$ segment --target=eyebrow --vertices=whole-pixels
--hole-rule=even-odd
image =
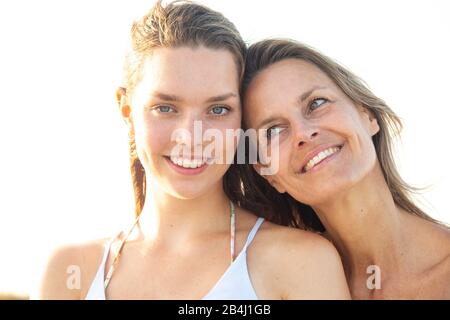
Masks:
[[[274,115],[267,118],[260,123],[257,127],[258,128],[260,128],[273,121],[281,117],[280,115]]]
[[[228,93],[212,97],[206,100],[206,102],[218,102],[226,100],[229,98],[233,97],[237,97],[238,96],[234,93],[230,92],[231,93]]]
[[[303,102],[316,90],[322,89],[326,89],[328,87],[322,86],[314,86],[314,87],[302,94],[299,98],[300,98],[299,101],[302,102]]]
[[[168,94],[155,91],[152,95],[157,98],[161,99],[162,100],[174,102],[183,100],[181,98],[175,95]]]
[[[173,102],[178,102],[182,101],[182,98],[178,96],[155,91],[154,93],[153,91],[153,96],[162,100]],[[211,97],[206,100],[207,103],[224,101],[225,100],[232,97],[236,97],[238,96],[234,93],[230,92],[225,94],[220,95]]]
[[[316,90],[322,89],[326,89],[328,87],[322,86],[314,86],[314,87],[302,94],[300,96],[298,100],[298,101],[303,102]],[[281,116],[279,115],[273,115],[266,119],[261,122],[257,127],[258,128],[260,128],[273,121],[279,118]]]

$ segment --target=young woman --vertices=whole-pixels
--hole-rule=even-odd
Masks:
[[[61,248],[52,255],[42,282],[41,299],[310,299],[345,299],[350,297],[339,255],[331,243],[322,237],[313,233],[275,225],[258,216],[261,212],[251,212],[230,201],[239,197],[241,190],[235,165],[213,161],[195,148],[204,148],[209,141],[200,140],[196,146],[191,142],[191,135],[195,135],[195,122],[199,120],[204,128],[213,129],[225,135],[225,131],[239,129],[241,124],[240,83],[243,72],[246,47],[234,25],[218,13],[202,6],[186,2],[175,2],[163,7],[159,1],[148,14],[134,24],[131,33],[132,49],[125,65],[126,86],[118,90],[118,99],[121,113],[129,131],[131,170],[135,194],[137,219],[130,230],[115,237]],[[80,284],[74,288],[67,272],[69,266],[78,266],[81,271]],[[235,153],[236,147],[223,144],[222,150],[214,149],[213,155]],[[174,155],[172,151],[178,146],[186,147],[191,155]]]
[[[352,297],[359,299],[381,298],[394,299],[426,298],[450,299],[450,233],[448,228],[429,217],[411,199],[413,189],[401,179],[395,166],[392,151],[393,135],[402,128],[400,120],[384,101],[375,96],[356,76],[327,57],[304,45],[291,40],[273,39],[253,44],[248,51],[243,89],[244,101],[244,119],[246,126],[266,132],[267,144],[279,142],[279,170],[273,175],[258,176],[253,170],[245,181],[245,188],[254,190],[252,201],[270,206],[281,217],[291,217],[291,210],[299,214],[299,219],[292,221],[303,227],[322,232],[335,244],[341,256]],[[262,166],[258,164],[253,167],[259,172]]]

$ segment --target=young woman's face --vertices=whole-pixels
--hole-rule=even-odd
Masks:
[[[186,199],[195,198],[214,188],[221,187],[221,181],[229,165],[223,162],[210,164],[204,162],[210,161],[218,154],[234,154],[237,141],[233,144],[220,143],[219,150],[210,148],[215,140],[206,140],[201,136],[209,129],[214,129],[224,137],[226,129],[239,129],[241,122],[241,110],[239,94],[239,79],[236,64],[231,53],[225,50],[216,50],[203,47],[192,48],[182,47],[178,48],[156,48],[145,64],[142,80],[138,84],[132,94],[131,103],[133,123],[138,156],[146,171],[149,182],[154,183],[173,196]],[[194,131],[196,120],[198,126],[201,122],[202,132]],[[205,157],[205,147],[212,151],[212,157]],[[179,151],[174,158],[176,148],[180,150],[185,147],[183,155]],[[195,133],[199,139],[195,139]]]
[[[286,59],[267,67],[252,80],[246,94],[244,102],[244,119],[247,126],[256,129],[267,129],[268,143],[273,143],[277,134],[279,141],[279,169],[275,175],[265,176],[279,192],[287,192],[299,201],[311,205],[317,205],[331,199],[335,195],[349,188],[365,177],[374,167],[377,158],[371,137],[379,130],[377,122],[368,111],[352,102],[329,77],[317,67],[305,61],[297,59]]]

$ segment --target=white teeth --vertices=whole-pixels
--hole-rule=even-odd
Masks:
[[[202,166],[207,162],[205,161],[194,159],[193,160],[187,159],[174,157],[170,157],[171,162],[179,166],[186,168],[194,169]]]
[[[335,153],[341,149],[338,147],[332,147],[320,152],[320,153],[310,160],[308,162],[305,166],[304,169],[305,172],[313,168],[313,167],[324,159]]]

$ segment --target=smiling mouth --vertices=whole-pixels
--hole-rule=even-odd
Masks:
[[[163,156],[175,165],[186,169],[194,169],[202,167],[206,165],[208,159],[190,159],[179,157],[175,157]]]
[[[328,148],[322,151],[311,159],[302,167],[301,172],[302,173],[306,173],[328,158],[339,152],[342,148],[344,144]]]

